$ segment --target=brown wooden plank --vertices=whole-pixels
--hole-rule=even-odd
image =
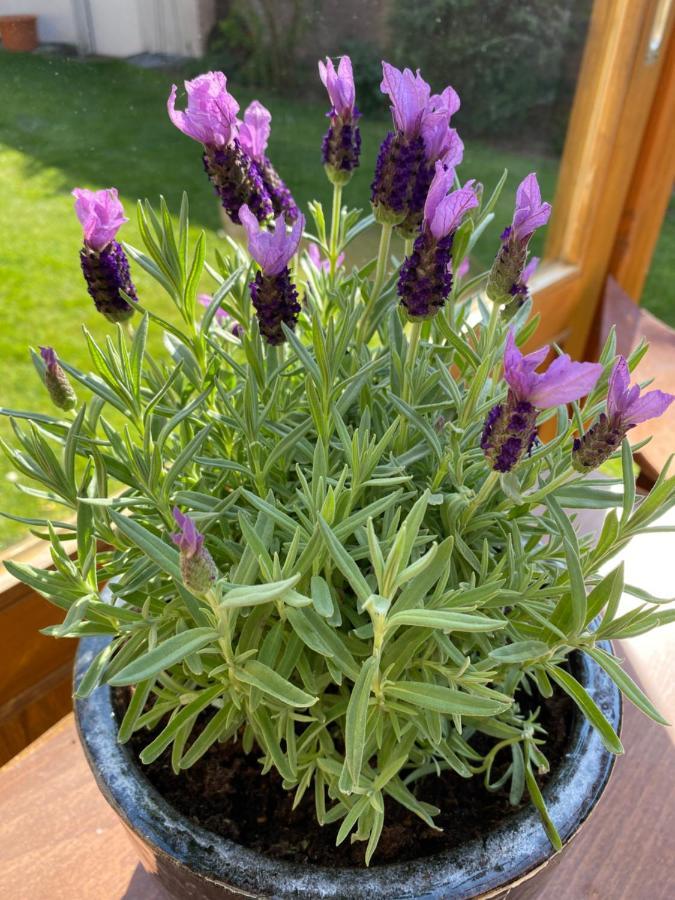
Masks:
[[[642,142],[639,158],[628,192],[615,241],[609,271],[629,296],[639,301],[668,206],[675,174],[675,29],[672,29],[669,43],[663,50],[665,57],[652,111]]]

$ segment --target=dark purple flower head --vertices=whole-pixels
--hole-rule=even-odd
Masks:
[[[241,206],[246,204],[260,222],[266,222],[274,213],[274,207],[259,166],[242,148],[238,138],[234,138],[231,143],[221,148],[206,146],[203,155],[204,168],[225,210],[235,224],[240,224],[239,213]]]
[[[544,374],[535,370],[545,361],[550,349],[547,345],[534,352],[524,356],[516,345],[514,331],[509,329],[504,356],[504,377],[509,387],[506,400],[492,409],[486,418],[481,442],[481,446],[490,464],[496,471],[509,472],[531,448],[536,438],[536,421],[539,410],[571,402],[580,398],[593,389],[602,372],[602,366],[598,364],[573,362],[567,354],[555,359]]]
[[[454,234],[466,213],[478,203],[470,181],[464,188],[448,193],[454,182],[454,170],[446,169],[442,162],[438,161],[424,207],[423,227],[415,240],[412,253],[404,261],[399,277],[398,292],[401,302],[412,320],[430,318],[443,306],[452,286],[451,250]]]
[[[167,103],[169,116],[174,125],[185,134],[207,146],[221,148],[230,143],[237,133],[237,114],[239,110],[239,104],[227,90],[227,78],[222,72],[209,72],[189,81],[184,81],[187,94],[187,107],[184,113],[175,109],[177,86],[173,85]]]
[[[100,251],[114,239],[121,225],[129,220],[124,214],[124,209],[118,198],[118,192],[116,188],[111,188],[97,191],[75,188],[71,194],[76,198],[75,207],[75,212],[83,228],[84,244],[94,251]]]
[[[133,302],[137,302],[136,290],[131,278],[128,260],[121,245],[116,241],[112,241],[99,252],[94,252],[85,245],[80,252],[81,268],[90,294],[98,311],[110,321],[116,323],[128,320],[134,313],[133,305],[127,301],[127,297]]]
[[[587,431],[574,441],[572,456],[572,463],[577,470],[584,473],[591,471],[603,463],[618,449],[629,430],[638,424],[661,415],[668,409],[675,397],[659,390],[649,391],[642,396],[639,385],[630,386],[630,375],[628,365],[624,357],[620,355],[610,377],[607,400],[607,412],[601,414],[597,422]]]
[[[542,203],[540,190],[535,173],[530,173],[520,184],[516,193],[516,204],[512,224],[505,229],[501,236],[502,243],[491,269],[486,288],[487,295],[493,302],[503,306],[502,317],[509,320],[522,305],[528,294],[527,281],[532,271],[533,263],[526,267],[529,240],[536,229],[546,224],[550,216],[551,206],[547,203]]]
[[[326,86],[332,107],[329,113],[330,124],[322,142],[322,159],[329,180],[334,184],[340,186],[347,184],[359,162],[361,143],[360,131],[357,123],[360,116],[355,104],[355,89],[351,61],[348,56],[342,56],[337,69],[330,58],[326,58],[326,63],[319,61],[319,71],[322,82]]]
[[[77,404],[77,397],[65,372],[60,364],[53,348],[40,346],[40,356],[45,364],[45,385],[52,401],[56,407],[65,410],[73,409]]]
[[[447,87],[442,94],[432,96],[429,86],[418,72],[414,74],[408,69],[401,71],[383,61],[383,80],[380,89],[390,97],[395,132],[388,135],[381,147],[376,166],[375,178],[371,187],[371,199],[377,221],[396,225],[404,237],[411,238],[416,235],[422,220],[422,211],[434,174],[434,165],[439,159],[449,168],[458,165],[463,155],[463,145],[456,131],[450,127],[451,116],[459,107],[459,98],[453,88]]]
[[[179,549],[181,574],[186,587],[195,593],[202,594],[208,591],[218,577],[218,572],[214,561],[208,550],[204,545],[204,537],[197,529],[193,521],[188,515],[181,513],[178,508],[174,507],[173,516],[180,530],[171,535],[172,540]]]
[[[270,276],[279,274],[288,264],[297,251],[305,224],[304,216],[300,214],[289,233],[282,216],[276,220],[274,230],[269,231],[261,229],[258,221],[245,204],[240,210],[240,218],[248,237],[248,248],[251,255],[260,266],[264,274]]]
[[[355,88],[351,61],[348,55],[343,55],[340,60],[336,71],[332,60],[327,57],[325,64],[320,60],[318,66],[321,80],[327,90],[332,107],[332,114],[339,117],[345,122],[352,119],[355,109]]]
[[[304,217],[300,214],[291,231],[287,231],[283,217],[277,218],[274,231],[264,231],[245,205],[240,212],[242,223],[247,233],[249,253],[261,268],[250,286],[252,300],[258,319],[261,334],[270,345],[277,345],[285,341],[282,323],[289,328],[294,328],[301,310],[297,290],[291,280],[288,264],[297,251],[305,224]]]

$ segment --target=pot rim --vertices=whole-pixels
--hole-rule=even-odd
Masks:
[[[392,897],[392,886],[398,885],[396,897],[424,900],[487,898],[532,876],[555,855],[534,807],[528,804],[480,837],[446,851],[411,861],[360,868],[299,864],[272,858],[206,830],[173,808],[147,779],[129,748],[117,742],[117,723],[112,707],[110,686],[101,685],[88,698],[75,698],[75,720],[85,755],[101,791],[129,829],[159,854],[211,881],[236,888],[251,897],[308,897],[364,900]],[[578,711],[568,748],[542,792],[565,847],[595,807],[610,777],[615,758],[603,745],[598,733]],[[622,717],[622,695],[607,674],[588,656],[578,653],[575,674],[618,733]],[[87,637],[80,641],[75,661],[74,682],[77,686],[95,655],[109,642],[109,637]],[[609,641],[597,645],[611,651]]]

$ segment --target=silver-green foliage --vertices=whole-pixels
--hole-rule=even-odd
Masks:
[[[479,446],[484,415],[506,392],[500,377],[505,328],[475,297],[481,277],[454,291],[444,310],[411,340],[395,299],[396,259],[391,264],[380,297],[371,297],[372,262],[359,271],[322,274],[303,259],[296,274],[306,298],[298,329],[281,349],[262,345],[248,295],[252,261],[231,241],[206,272],[215,285],[213,303],[201,317],[195,297],[205,267],[203,242],[188,248],[186,200],[176,229],[163,202],[158,216],[147,203],[138,210],[146,251],[127,248],[134,260],[162,284],[179,312],[167,321],[155,309],[139,313],[132,335],[120,329],[100,347],[85,331],[92,371],[63,366],[89,400],[72,418],[2,410],[12,416],[17,449],[4,448],[17,469],[36,486],[21,489],[65,507],[62,520],[23,520],[51,544],[54,567],[50,572],[11,562],[8,569],[64,611],[64,622],[46,631],[60,638],[108,634],[112,640],[93,662],[78,691],[84,696],[102,683],[136,688],[119,732],[123,742],[140,729],[163,726],[141,755],[146,764],[169,748],[176,773],[194,764],[216,741],[240,740],[244,750],[258,748],[263,769],[276,768],[297,800],[311,790],[319,823],[341,823],[338,837],[367,841],[366,860],[373,855],[383,826],[386,797],[411,809],[431,826],[436,809],[414,794],[419,777],[444,770],[484,779],[487,790],[507,784],[516,805],[526,792],[539,809],[553,844],[560,845],[534,776],[547,770],[546,735],[533,708],[551,697],[555,685],[571,696],[613,752],[621,752],[620,739],[564,663],[573,651],[587,652],[648,716],[663,720],[613,656],[596,647],[600,639],[630,637],[674,618],[656,599],[624,584],[621,565],[601,579],[598,568],[675,501],[675,478],[663,474],[649,496],[635,503],[631,452],[623,447],[623,491],[613,492],[611,481],[575,475],[568,455],[574,428],[601,410],[616,347],[611,336],[601,358],[606,373],[583,408],[552,410],[557,435],[501,480],[490,473]],[[170,538],[174,504],[194,518],[221,573],[212,591],[196,596],[182,584],[178,553]],[[337,253],[373,222],[343,209],[338,237],[329,251],[322,210],[315,204],[316,238],[325,252]],[[609,508],[600,537],[578,539],[570,509]],[[494,197],[455,236],[455,266],[471,247],[491,213]],[[220,306],[245,327],[241,339],[214,324]],[[145,345],[149,327],[164,330],[165,356],[151,356]],[[521,342],[533,333],[528,302],[514,322]],[[626,589],[641,601],[635,610],[617,616],[618,600]],[[192,731],[199,716],[206,724],[195,738]],[[526,693],[541,699],[524,707]]]

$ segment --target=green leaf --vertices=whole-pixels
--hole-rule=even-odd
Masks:
[[[540,790],[528,760],[525,766],[525,780],[530,798],[533,804],[538,811],[547,834],[555,850],[558,851],[562,850],[563,845],[559,834],[549,814],[542,794]]]
[[[323,518],[319,516],[318,521],[324,541],[333,560],[351,586],[362,603],[366,601],[372,592],[368,583],[355,562]]]
[[[159,644],[147,653],[134,660],[126,666],[108,682],[114,686],[132,685],[156,675],[218,639],[218,633],[212,628],[196,628],[173,636]]]
[[[598,731],[603,743],[608,750],[615,754],[623,753],[624,749],[618,736],[597,705],[584,688],[572,675],[555,665],[548,665],[546,670],[556,683],[572,698],[591,724]]]
[[[282,677],[272,669],[256,660],[248,660],[243,668],[237,669],[236,674],[238,679],[256,688],[287,705],[292,707],[303,708],[310,707],[317,702],[318,698],[307,693]]]
[[[593,589],[588,596],[588,603],[586,619],[586,625],[590,624],[606,606],[606,610],[602,624],[611,622],[615,617],[619,602],[623,592],[624,584],[624,565],[622,561],[618,566],[606,575]]]
[[[182,584],[182,578],[179,561],[179,555],[175,548],[167,543],[134,520],[117,512],[113,509],[109,509],[109,514],[112,521],[123,534],[148,557],[159,565],[161,569]]]
[[[325,580],[320,576],[316,575],[311,577],[311,594],[314,607],[319,615],[325,618],[329,618],[333,613],[333,601],[329,586]]]
[[[330,660],[355,682],[360,674],[360,668],[337,630],[330,625],[312,609],[308,608],[298,609],[288,608],[287,617],[294,631],[306,646]]]
[[[360,674],[353,687],[346,714],[345,727],[345,763],[352,778],[352,782],[355,786],[360,778],[365,747],[367,740],[366,731],[368,716],[369,699],[373,683],[379,670],[379,657],[371,656],[362,666]]]
[[[221,603],[221,608],[234,608],[254,606],[270,602],[279,599],[283,599],[285,594],[289,592],[302,576],[298,574],[288,579],[259,585],[246,585],[229,590]]]
[[[635,502],[636,491],[635,478],[633,470],[633,457],[630,444],[627,438],[624,438],[622,444],[622,469],[624,493],[623,497],[622,514],[622,523],[626,523],[632,513]]]
[[[193,719],[223,693],[224,687],[223,683],[218,683],[199,691],[194,699],[181,708],[178,713],[172,717],[170,721],[158,736],[147,746],[143,750],[140,755],[141,761],[146,765],[158,758],[174,739],[178,739],[179,734],[186,725],[190,724]]]
[[[428,709],[448,716],[457,714],[476,717],[495,716],[509,708],[511,704],[498,701],[478,696],[440,685],[413,681],[405,681],[385,684],[385,694],[394,699],[402,700],[424,709]]]
[[[626,697],[643,712],[657,723],[667,726],[670,724],[658,711],[640,688],[621,667],[617,660],[600,647],[584,651],[595,660],[612,679]]]
[[[489,632],[506,627],[506,620],[493,619],[479,614],[464,613],[431,609],[414,609],[395,613],[387,619],[387,630],[396,628],[404,625],[440,629],[446,632],[454,631],[471,633],[484,632]]]
[[[510,664],[517,664],[532,661],[548,655],[551,650],[550,646],[542,641],[534,640],[522,640],[495,649],[490,651],[489,656],[501,663]]]

